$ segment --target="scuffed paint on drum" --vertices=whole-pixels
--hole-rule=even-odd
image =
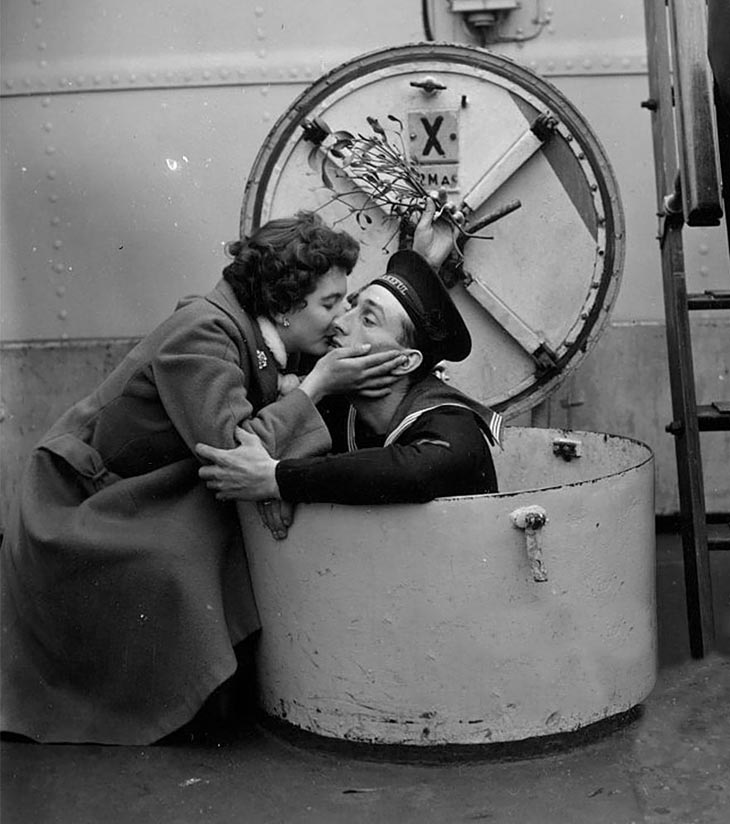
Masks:
[[[242,520],[262,623],[259,671],[264,711],[312,733],[360,742],[415,745],[472,744],[509,741],[572,731],[635,706],[650,693],[656,678],[656,648],[653,465],[652,451],[637,441],[594,433],[570,433],[582,442],[583,457],[568,463],[552,454],[552,440],[566,433],[555,430],[507,428],[504,453],[496,456],[502,494],[444,499],[427,504],[360,507],[301,505],[287,541],[274,542],[251,512]],[[514,528],[509,515],[517,506],[543,506],[549,519],[540,534],[549,581],[533,581],[522,531]]]

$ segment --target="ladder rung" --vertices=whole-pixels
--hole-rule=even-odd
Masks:
[[[730,402],[724,401],[718,401],[708,405],[702,405],[697,407],[698,427],[700,431],[730,431]]]
[[[711,550],[730,550],[730,523],[709,523],[707,526],[707,534],[708,548]]]
[[[689,310],[709,310],[730,309],[730,290],[721,290],[707,290],[701,293],[690,293],[687,297],[687,305]]]
[[[730,401],[717,401],[710,404],[697,406],[697,427],[699,431],[730,431]],[[674,420],[665,427],[665,431],[676,436],[682,435],[685,430],[684,423],[680,420]]]

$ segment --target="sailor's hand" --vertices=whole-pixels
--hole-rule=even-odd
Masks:
[[[444,217],[435,218],[437,206],[433,198],[428,197],[415,230],[412,249],[419,254],[437,271],[454,248],[456,228]]]
[[[199,475],[210,489],[216,493],[216,498],[220,500],[260,500],[280,498],[275,473],[277,462],[269,454],[258,437],[253,433],[236,426],[235,434],[240,446],[230,450],[220,449],[204,444],[196,444],[196,453],[206,464],[199,469]]]
[[[276,540],[284,540],[287,536],[289,527],[293,523],[295,504],[281,500],[273,499],[258,502],[257,507],[263,524],[272,534]]]

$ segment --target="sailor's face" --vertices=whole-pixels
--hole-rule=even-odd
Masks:
[[[372,353],[388,350],[405,349],[401,340],[404,328],[404,322],[408,322],[408,316],[399,302],[390,291],[379,285],[370,285],[349,298],[351,308],[334,322],[335,333],[332,340],[333,345],[337,347],[350,347],[370,343]]]

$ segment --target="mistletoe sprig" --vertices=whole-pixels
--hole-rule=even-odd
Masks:
[[[333,132],[320,121],[309,125],[309,139],[315,143],[309,155],[310,166],[320,173],[323,185],[332,193],[329,201],[342,203],[363,229],[373,223],[372,212],[382,211],[387,218],[396,218],[400,225],[414,225],[423,210],[427,199],[432,198],[437,204],[436,216],[446,218],[456,230],[459,237],[455,247],[459,255],[465,240],[475,237],[492,239],[467,230],[463,213],[454,203],[449,202],[445,191],[427,190],[422,182],[422,176],[417,161],[409,159],[403,138],[403,122],[390,113],[387,118],[394,126],[385,128],[376,117],[366,117],[373,134],[356,134],[343,130]],[[344,178],[353,185],[349,191],[339,191],[335,184],[336,178]]]

